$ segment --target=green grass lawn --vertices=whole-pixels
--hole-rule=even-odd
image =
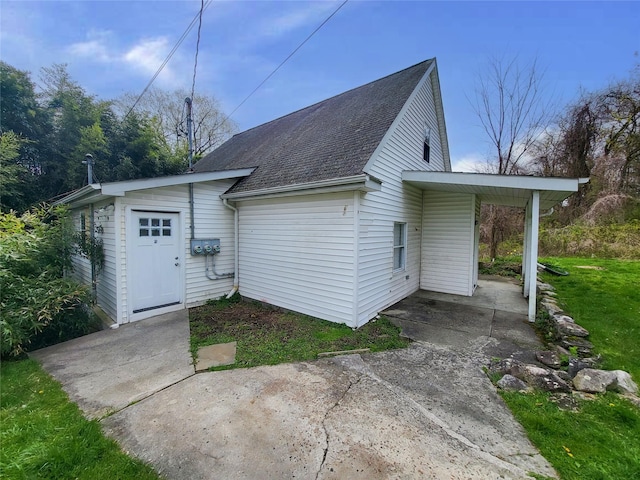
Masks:
[[[595,345],[595,351],[602,354],[604,358],[603,369],[619,369],[629,371],[636,382],[640,384],[640,261],[572,258],[551,258],[545,259],[569,271],[570,275],[565,277],[559,277],[544,273],[542,279],[554,285],[558,292],[560,306],[580,324],[590,332],[590,339]]]
[[[155,479],[159,478],[151,468],[123,453],[115,442],[104,437],[98,421],[86,421],[76,405],[70,402],[58,383],[46,374],[34,360],[21,360],[17,361],[3,361],[0,367],[1,382],[0,409],[0,478],[13,479],[119,479]]]
[[[640,478],[640,409],[618,395],[611,393],[597,396],[592,400],[577,400],[577,411],[560,410],[554,401],[553,395],[543,393],[525,394],[501,392],[504,399],[527,432],[529,437],[565,480],[623,480]],[[628,370],[636,382],[640,383],[640,273],[640,261],[609,260],[574,258],[549,258],[544,260],[570,271],[568,277],[560,277],[544,274],[542,278],[556,287],[560,305],[581,325],[588,329],[596,351],[604,356],[604,368]]]
[[[320,352],[340,351],[369,348],[372,352],[405,347],[409,344],[409,340],[399,337],[400,329],[383,317],[356,330],[341,324],[334,323],[291,312],[282,311],[256,302],[242,301],[237,298],[231,301],[222,300],[198,307],[190,310],[191,347],[195,357],[198,347],[219,343],[237,341],[236,363],[232,365],[213,369],[240,368],[300,361],[314,360]]]

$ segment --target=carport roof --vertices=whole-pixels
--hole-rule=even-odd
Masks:
[[[474,194],[478,195],[483,203],[521,207],[525,207],[531,198],[532,191],[540,191],[540,208],[548,209],[561,202],[578,190],[579,185],[588,182],[588,178],[570,178],[542,177],[515,175],[504,175],[469,173],[421,171],[403,171],[402,176],[403,181],[424,190],[430,190]]]

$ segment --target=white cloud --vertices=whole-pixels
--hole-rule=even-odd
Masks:
[[[476,173],[484,171],[486,169],[487,163],[485,158],[479,154],[475,153],[470,153],[457,158],[452,159],[452,171],[457,172],[471,172]]]
[[[125,67],[149,78],[154,75],[170,51],[169,41],[167,37],[144,38],[132,45],[119,49],[115,44],[115,39],[113,33],[107,30],[92,30],[87,33],[87,40],[83,42],[77,42],[67,47],[67,52],[73,56],[92,60],[101,63],[108,64],[112,68]],[[178,87],[174,70],[166,64],[158,78],[161,82],[168,86]],[[175,63],[177,55],[171,59]]]
[[[144,73],[149,75],[153,75],[161,65],[169,51],[168,39],[165,36],[156,38],[144,39],[129,49],[122,57],[123,61]],[[172,73],[166,65],[162,72],[165,77],[172,76]]]
[[[296,4],[295,10],[281,14],[275,16],[265,20],[262,25],[261,31],[264,35],[273,36],[280,36],[311,23],[315,23],[319,24],[321,19],[324,20],[323,14],[327,13],[335,7],[333,2],[321,2],[319,3],[310,3]]]
[[[107,63],[116,60],[109,51],[107,44],[111,35],[111,32],[107,30],[90,30],[87,35],[87,41],[75,43],[69,46],[67,49],[70,54],[80,57],[92,58],[98,61]]]

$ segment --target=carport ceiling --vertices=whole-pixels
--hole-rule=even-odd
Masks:
[[[530,199],[533,191],[540,191],[540,208],[546,210],[561,202],[578,190],[579,185],[588,181],[588,179],[560,178],[526,176],[444,172],[416,171],[404,171],[402,175],[403,181],[424,190],[429,190],[459,193],[475,194],[479,196],[482,203],[520,207],[525,207]]]

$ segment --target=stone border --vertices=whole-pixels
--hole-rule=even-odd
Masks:
[[[535,352],[536,358],[544,367],[524,363],[512,358],[492,362],[487,370],[489,375],[501,377],[497,384],[499,388],[512,391],[527,391],[533,389],[562,393],[585,392],[591,394],[612,391],[622,394],[635,404],[640,406],[640,399],[636,396],[639,388],[633,381],[629,373],[621,370],[608,371],[597,369],[601,362],[601,357],[592,355],[593,345],[588,339],[589,332],[577,323],[558,306],[554,287],[537,279],[538,307],[545,312],[548,319],[546,337],[551,349]]]

